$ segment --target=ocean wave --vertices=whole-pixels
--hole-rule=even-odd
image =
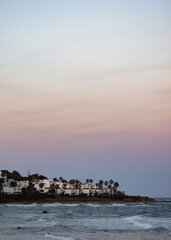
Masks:
[[[139,216],[133,216],[131,217],[125,218],[125,220],[132,224],[136,226],[144,229],[149,229],[154,227],[150,224],[146,222],[145,222],[144,218],[143,218]]]
[[[81,205],[79,203],[75,204],[77,203],[73,204],[75,203],[69,203],[67,204],[61,204],[64,206],[71,207],[75,207]]]
[[[84,204],[85,206],[96,207],[103,207],[103,205],[101,204],[89,203]]]
[[[87,239],[79,238],[74,238],[70,237],[58,236],[52,234],[46,233],[44,236],[45,238],[57,240],[85,240]]]
[[[125,204],[115,203],[111,205],[114,207],[124,207],[128,205]]]
[[[136,215],[137,216],[128,217],[123,220],[125,220],[137,227],[139,228],[146,229],[167,229],[171,228],[171,219],[169,218],[157,218],[144,216],[140,216]]]
[[[51,218],[46,218],[48,219],[44,218],[41,218],[37,219],[37,221],[32,225],[34,226],[41,227],[39,226],[44,227],[50,227],[53,226],[51,227],[58,225],[59,221],[55,220],[57,219]]]
[[[88,203],[83,204],[86,206],[95,207],[106,207],[104,208],[109,207],[124,207],[128,205],[119,203],[107,204],[102,204]]]
[[[46,222],[46,219],[42,218],[41,218],[37,219],[38,224],[39,223],[43,223]]]
[[[29,204],[25,203],[27,204],[23,204],[17,203],[19,204],[5,204],[5,206],[10,207],[34,207],[39,205],[36,203]]]
[[[48,203],[44,204],[41,204],[42,206],[47,207],[75,207],[80,205],[81,204],[67,203]]]
[[[154,207],[146,204],[138,204],[136,205],[131,205],[131,207],[136,207],[134,208],[138,207],[137,208],[143,207],[148,208]]]

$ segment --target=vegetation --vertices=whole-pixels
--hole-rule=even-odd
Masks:
[[[8,180],[9,179],[13,179],[15,181],[28,181],[26,180],[30,181],[41,180],[46,179],[48,178],[42,175],[36,174],[38,173],[30,175],[26,177],[21,176],[21,174],[17,171],[10,172],[7,170],[1,170],[3,178],[4,177],[6,176]]]
[[[66,189],[68,183],[72,185],[73,189],[78,190],[82,188],[82,183],[78,179],[74,179],[66,180],[62,177],[57,178],[53,178],[53,183],[50,184],[49,191],[46,192],[48,193],[44,193],[44,187],[45,183],[39,181],[41,180],[48,179],[48,178],[42,175],[37,174],[39,173],[29,174],[26,178],[26,176],[23,177],[20,173],[16,171],[10,172],[7,170],[1,170],[2,175],[1,173],[0,184],[0,193],[3,193],[2,192],[4,181],[8,181],[10,179],[9,183],[10,187],[14,188],[17,187],[18,182],[22,181],[26,181],[30,183],[29,184],[28,186],[22,189],[22,196],[26,198],[28,200],[30,200],[34,198],[41,197],[42,199],[42,194],[45,195],[43,194],[54,197],[53,196],[57,195],[58,190],[61,183],[62,183],[62,189]],[[104,196],[111,195],[111,194],[117,196],[124,196],[125,194],[117,190],[118,186],[119,188],[119,183],[111,179],[103,181],[105,180],[100,179],[97,183],[94,184],[99,191],[105,188],[109,190],[108,193],[106,192],[100,194],[100,195]],[[88,177],[85,181],[87,184],[92,185],[93,181],[93,179],[88,179]],[[39,191],[36,189],[35,184],[38,184],[39,188]],[[95,191],[95,195],[99,196],[99,194],[100,193]],[[59,191],[59,195],[63,193]],[[61,182],[58,185],[57,182]],[[83,194],[81,195],[87,195],[85,194],[81,193]]]
[[[7,179],[12,179],[16,181],[20,181],[24,179],[23,178],[20,174],[20,173],[16,171],[10,172],[7,170],[1,170],[3,178],[4,177],[5,177],[6,175]]]
[[[4,182],[4,178],[0,178],[0,194],[1,192],[3,187],[2,186]]]
[[[6,170],[1,170],[0,187],[0,202],[10,202],[14,201],[23,202],[21,201],[32,202],[36,201],[51,202],[55,201],[62,202],[118,202],[122,201],[125,202],[129,202],[133,201],[136,202],[141,201],[139,202],[155,201],[147,197],[133,196],[129,196],[125,195],[125,192],[118,191],[119,183],[114,181],[113,179],[105,180],[100,179],[97,183],[93,183],[96,187],[92,186],[93,179],[86,179],[83,185],[78,179],[74,179],[66,180],[62,177],[59,177],[59,181],[57,178],[53,178],[53,181],[42,181],[48,178],[37,173],[24,177],[17,171],[10,172]],[[7,189],[11,187],[13,189],[17,186],[15,194],[9,194],[11,190],[7,194],[3,193],[7,190],[2,191],[7,183]],[[63,189],[72,189],[73,191],[72,196],[68,195],[68,196],[64,193]],[[93,190],[89,192],[89,196],[85,193],[89,189]],[[72,186],[71,188],[66,185],[71,184]],[[48,187],[45,186],[46,182],[48,182]],[[20,191],[22,187],[22,192]],[[46,189],[46,192],[43,191]]]
[[[15,181],[11,181],[10,185],[12,186],[10,187],[16,187],[17,186],[17,182]]]

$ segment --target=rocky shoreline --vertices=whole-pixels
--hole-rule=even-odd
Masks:
[[[140,202],[147,203],[152,202],[152,203],[157,201],[152,198],[139,196],[121,196],[123,197],[117,196],[58,196],[58,197],[39,199],[30,199],[28,200],[20,198],[6,198],[0,197],[0,203],[20,203],[24,204],[33,203],[76,203],[127,203]]]

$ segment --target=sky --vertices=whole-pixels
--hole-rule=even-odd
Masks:
[[[27,175],[28,170],[32,173],[40,173],[50,178],[62,176],[67,179],[76,178],[84,181],[88,178],[94,178],[94,183],[101,179],[106,180],[112,179],[120,184],[119,190],[131,195],[142,195],[154,197],[171,197],[171,31],[171,0],[146,0],[142,1],[130,0],[88,0],[84,1],[76,0],[39,0],[19,1],[0,0],[0,169],[17,170],[23,175]]]

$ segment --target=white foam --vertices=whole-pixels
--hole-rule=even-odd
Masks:
[[[66,204],[68,203],[61,204],[63,203],[48,203],[46,204],[42,204],[42,206],[47,207],[75,207],[80,205],[81,204],[76,204],[70,203]]]
[[[38,205],[36,203],[30,204],[22,204],[18,203],[20,204],[5,204],[5,206],[10,207],[34,207]]]
[[[102,205],[98,204],[90,203],[85,204],[86,206],[95,207],[104,207]]]
[[[115,203],[113,204],[112,205],[112,206],[117,207],[124,207],[128,205],[125,204]]]
[[[61,204],[64,206],[71,207],[75,207],[81,205],[79,204],[67,203],[69,204]]]
[[[38,224],[39,222],[42,223],[43,223],[47,221],[43,218],[38,218],[40,219],[37,219]]]
[[[35,225],[40,226],[42,227],[43,225],[43,227],[48,226],[56,226],[58,224],[57,221],[56,221],[52,219],[48,219],[40,218],[41,219],[36,219],[38,220],[34,223],[34,227]]]
[[[125,220],[134,225],[140,228],[147,229],[149,229],[153,227],[151,224],[145,222],[143,218],[139,216],[134,216],[126,218],[125,219]]]
[[[40,205],[44,206],[42,207],[57,207],[63,205],[60,203],[45,203]]]
[[[128,205],[132,207],[138,208],[142,207],[149,208],[154,207],[152,205],[144,204],[145,203],[140,203],[136,205],[132,204]]]
[[[139,228],[148,229],[152,229],[150,228],[155,229],[159,228],[170,229],[171,227],[171,219],[169,218],[158,218],[143,216],[139,216],[135,215],[137,216],[128,217],[123,220],[125,220],[137,227]]]
[[[66,237],[60,236],[56,236],[51,234],[47,234],[47,232],[44,236],[45,238],[59,240],[74,240],[74,238]]]
[[[44,236],[45,238],[57,240],[86,240],[82,238],[76,238],[78,239],[74,238],[61,236],[58,236],[46,233]]]
[[[88,203],[83,205],[86,205],[84,206],[97,207],[112,207],[110,206],[117,207],[124,207],[128,205],[125,204],[115,203],[111,205],[112,204],[98,204],[92,203]]]

